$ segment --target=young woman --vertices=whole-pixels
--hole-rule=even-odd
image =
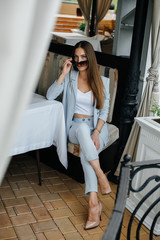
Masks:
[[[90,43],[86,41],[81,41],[75,45],[72,58],[67,59],[63,65],[62,73],[56,81],[50,87],[47,92],[47,99],[51,100],[56,98],[63,90],[63,101],[67,136],[69,141],[75,144],[80,144],[81,152],[80,157],[84,172],[86,189],[85,190],[86,194],[89,195],[89,204],[88,219],[85,226],[85,229],[90,229],[98,226],[101,216],[102,206],[100,201],[98,201],[97,194],[98,190],[97,181],[98,180],[102,194],[107,194],[111,192],[111,189],[108,181],[100,166],[98,155],[108,140],[108,131],[107,126],[105,123],[107,119],[109,108],[109,101],[110,97],[109,90],[109,79],[104,77],[100,77],[94,49]],[[71,70],[72,65],[77,70]]]

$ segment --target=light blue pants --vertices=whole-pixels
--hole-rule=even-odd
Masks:
[[[91,192],[98,192],[97,179],[96,173],[95,172],[93,168],[89,162],[93,160],[99,159],[98,155],[101,151],[104,146],[103,140],[102,139],[99,134],[100,143],[100,147],[97,151],[95,146],[91,138],[94,129],[93,126],[93,118],[74,118],[72,122],[71,128],[69,130],[69,141],[75,144],[80,144],[81,150],[80,156],[81,162],[83,168],[86,188],[85,191],[86,195],[88,195],[90,191]]]

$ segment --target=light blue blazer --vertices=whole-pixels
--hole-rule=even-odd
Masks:
[[[62,84],[60,85],[57,84],[57,80],[50,86],[47,92],[46,96],[48,100],[52,100],[56,99],[63,91],[63,97],[62,102],[64,107],[64,111],[66,128],[66,133],[68,137],[68,132],[71,125],[74,113],[75,107],[76,99],[78,84],[78,76],[79,72],[73,70],[67,74]],[[100,110],[96,108],[96,102],[95,100],[94,111],[94,129],[96,126],[99,118],[103,120],[106,122],[108,116],[109,108],[110,95],[109,92],[109,78],[107,78],[103,76],[101,76],[104,86],[104,104],[103,109],[100,109]],[[107,124],[104,124],[100,134],[105,144],[108,142],[108,131]]]

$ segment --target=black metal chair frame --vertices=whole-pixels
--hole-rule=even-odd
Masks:
[[[120,179],[117,192],[115,204],[110,221],[104,234],[103,239],[104,240],[112,239],[113,240],[119,240],[120,238],[123,219],[126,203],[127,198],[130,191],[135,192],[139,192],[141,191],[148,186],[151,181],[155,180],[156,182],[160,182],[160,174],[158,175],[154,175],[148,176],[148,179],[137,189],[134,188],[132,184],[134,178],[139,172],[144,170],[147,169],[160,169],[160,160],[155,160],[136,162],[130,162],[131,158],[129,155],[125,155],[124,160],[121,165]],[[137,212],[146,199],[148,199],[159,187],[160,189],[160,183],[159,183],[149,191],[148,192],[139,202],[131,215],[130,220],[128,224],[127,235],[127,240],[131,240],[131,232],[133,221],[135,217]],[[139,221],[136,232],[136,239],[139,240],[140,238],[140,231],[143,223],[145,219],[150,212],[160,201],[160,196],[159,198],[152,202],[150,206]],[[149,240],[153,239],[153,234],[154,228],[160,215],[160,210],[154,217],[153,221],[151,226]]]

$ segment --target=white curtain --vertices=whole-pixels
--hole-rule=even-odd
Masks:
[[[78,4],[79,4],[81,10],[86,22],[85,32],[86,36],[89,36],[89,30],[90,18],[91,4],[91,0],[78,0]]]
[[[160,13],[160,1],[158,0],[154,0],[153,4],[153,15],[152,32],[152,64],[151,71],[152,71],[154,75],[154,80],[153,78],[154,84],[151,99],[151,105],[150,109],[152,108],[152,104],[153,104],[155,100],[158,104],[159,102],[160,97],[159,86],[159,82],[158,84],[159,79],[158,70],[160,66]]]
[[[160,1],[158,0],[154,0],[153,3],[153,7],[152,28],[152,49],[151,54],[152,58],[151,62],[151,66],[148,71],[148,76],[146,80],[146,85],[139,109],[136,117],[143,117],[150,116],[151,114],[151,110],[150,112],[152,102],[153,102],[152,98],[157,99],[155,100],[159,101],[159,95],[158,80],[159,76],[158,74],[158,70],[160,66],[160,13],[159,15],[160,9]],[[140,129],[139,125],[135,122],[134,123],[131,132],[124,150],[121,158],[120,162],[123,161],[123,158],[126,153],[131,155],[132,157],[132,161],[135,161],[136,157],[137,150],[139,138]],[[119,175],[120,167],[120,163],[119,165],[115,174],[115,175]]]
[[[96,14],[96,23],[95,32],[97,35],[98,31],[98,24],[105,16],[111,4],[112,0],[99,0],[97,1]]]
[[[49,44],[50,40],[50,32],[52,31],[56,17],[55,16],[59,9],[60,1],[56,0],[16,0],[12,1],[8,0],[0,0],[0,184],[9,164],[10,158],[7,157],[14,140],[14,136],[17,130],[25,108],[28,103],[37,83]]]

